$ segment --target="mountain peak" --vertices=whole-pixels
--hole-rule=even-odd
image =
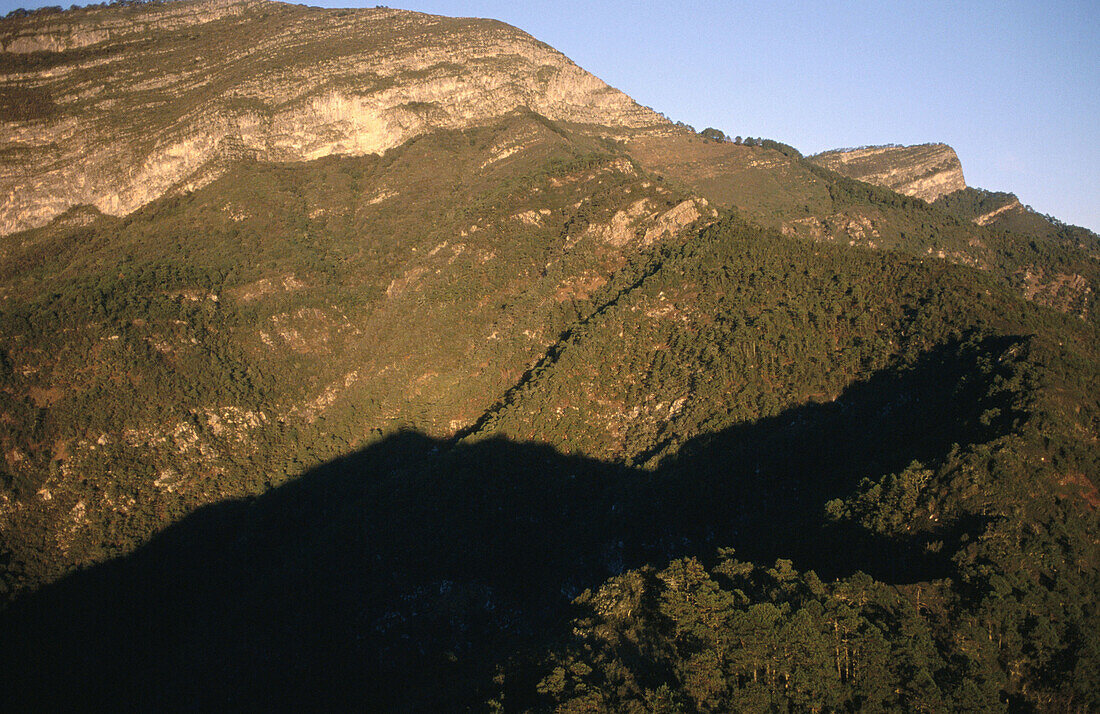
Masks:
[[[831,150],[809,157],[811,161],[846,176],[894,190],[905,195],[916,197],[931,202],[943,196],[966,187],[961,164],[954,149],[942,142],[908,146],[887,145]]]
[[[643,127],[667,124],[666,120],[575,65],[562,54],[516,28],[497,21],[436,16],[390,9],[323,9],[259,0],[181,0],[164,4],[80,9],[9,17],[0,22],[3,69],[0,80],[0,141],[7,146],[0,168],[0,234],[42,225],[73,205],[90,204],[107,214],[124,215],[159,197],[204,186],[240,160],[297,161],[336,155],[381,153],[427,131],[478,126],[520,108],[613,136]]]

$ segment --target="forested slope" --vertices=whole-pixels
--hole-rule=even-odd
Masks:
[[[459,443],[403,433],[320,467],[262,496],[199,509],[132,555],[63,580],[15,603],[4,617],[16,636],[4,670],[25,686],[7,689],[12,703],[98,701],[183,710],[220,704],[434,709],[499,704],[507,708],[728,710],[777,708],[1086,709],[1095,705],[1097,529],[1095,488],[1098,374],[1095,327],[1030,303],[973,268],[785,239],[732,216],[684,241],[654,246],[622,269],[635,277],[579,324]],[[649,409],[624,428],[615,418],[617,400]]]
[[[122,553],[200,504],[262,492],[312,466],[408,427],[445,437],[473,424],[569,326],[619,292],[620,268],[646,246],[680,238],[685,228],[718,215],[704,201],[667,187],[603,145],[524,111],[482,129],[434,134],[378,157],[332,158],[301,164],[248,164],[188,197],[164,199],[122,220],[77,211],[47,227],[0,239],[4,308],[1,314],[0,475],[6,488],[0,522],[11,559],[4,575],[9,587],[33,586],[78,565]]]
[[[534,39],[493,22],[440,20],[386,9],[347,14],[256,1],[47,12],[9,22],[1,73],[31,73],[96,59],[96,46],[11,53],[10,46],[54,42],[69,24],[173,18],[180,7],[207,7],[214,20],[159,27],[157,35],[188,63],[188,48],[261,23],[272,5],[284,31],[315,20],[310,43],[338,30],[333,58],[364,52],[358,28],[371,25],[370,53],[413,31],[378,90],[399,125],[373,155],[265,154],[222,146],[201,181],[140,197],[131,213],[29,200],[39,227],[0,237],[0,705],[5,710],[134,710],[985,711],[1089,711],[1100,709],[1100,268],[1096,235],[1029,211],[1012,196],[963,187],[929,202],[837,174],[778,141],[727,142],[722,132],[675,126],[604,85]],[[963,180],[952,151],[918,146],[928,169],[906,182],[951,187]],[[488,57],[477,71],[447,60],[420,67],[415,44],[442,40]],[[342,154],[361,105],[339,104],[322,138]],[[456,91],[478,111],[443,116],[436,104],[400,92]],[[100,60],[122,69],[128,49],[118,34]],[[293,83],[312,102],[328,91],[306,72]],[[888,152],[874,151],[872,173],[892,176]],[[496,61],[502,37],[523,52]],[[64,176],[45,188],[70,198]],[[317,112],[295,99],[278,110]],[[20,115],[22,132],[47,118]],[[284,52],[276,34],[264,52]]]

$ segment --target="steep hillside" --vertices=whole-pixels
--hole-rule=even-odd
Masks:
[[[558,121],[598,125],[608,134],[667,122],[585,72],[557,52],[517,29],[495,21],[438,17],[391,9],[327,10],[262,0],[184,0],[161,4],[117,5],[5,18],[0,24],[0,147],[0,234],[41,225],[73,206],[86,204],[112,215],[124,215],[161,196],[202,187],[242,159],[274,161],[309,160],[328,155],[361,155],[382,152],[429,130],[462,128],[480,124],[523,106]]]
[[[622,145],[640,165],[704,197],[720,208],[734,208],[760,225],[777,229],[784,235],[818,243],[832,243],[879,251],[894,251],[925,258],[930,257],[985,270],[1029,299],[1085,319],[1097,318],[1096,300],[1100,290],[1100,240],[1086,229],[1065,225],[1013,204],[1014,196],[963,188],[941,197],[932,203],[826,169],[816,157],[803,158],[794,148],[768,139],[748,145],[710,139],[680,127],[666,132],[639,133]],[[906,169],[907,152],[878,154],[879,168]]]
[[[931,202],[940,197],[966,187],[961,164],[954,150],[943,144],[926,144],[913,146],[879,146],[829,151],[810,157],[811,161],[851,178],[886,187],[904,194]]]
[[[3,652],[4,702],[11,707],[130,706],[174,710],[206,709],[228,700],[245,707],[417,710],[476,708],[643,711],[665,702],[702,709],[922,706],[942,710],[1095,706],[1097,530],[1095,489],[1098,365],[1094,327],[1026,302],[971,269],[796,241],[730,219],[682,242],[659,243],[628,271],[638,278],[583,321],[459,443],[397,433],[257,497],[202,508],[129,556],[78,574],[16,602],[3,621],[16,644]],[[624,431],[619,411],[640,411]]]
[[[789,242],[732,222],[707,229],[695,242],[665,249],[660,270],[576,335],[486,426],[486,436],[545,440],[557,448],[627,460],[652,472],[636,489],[616,492],[613,512],[642,532],[604,545],[608,570],[629,569],[577,598],[571,643],[555,649],[538,689],[563,711],[653,709],[658,703],[721,711],[872,706],[957,709],[1092,707],[1082,664],[1092,660],[1098,612],[1091,593],[1097,582],[1097,492],[1085,474],[1096,474],[1099,377],[1096,328],[1028,305],[970,269]],[[1058,622],[1066,628],[1044,640],[1039,622]],[[618,365],[612,377],[589,366],[608,362]],[[1060,656],[1075,662],[1056,675]]]
[[[569,327],[615,297],[633,255],[718,215],[704,201],[669,189],[584,137],[575,138],[539,116],[519,112],[483,129],[431,134],[378,157],[332,158],[301,164],[247,164],[186,197],[163,199],[124,219],[68,213],[49,226],[3,239],[0,263],[4,301],[0,346],[4,364],[0,472],[15,498],[6,497],[2,525],[16,560],[8,575],[31,584],[71,566],[128,549],[197,504],[257,492],[326,459],[405,427],[445,437],[474,423]]]
[[[492,21],[441,18],[394,10],[325,10],[273,3],[176,1],[14,14],[0,22],[0,178],[5,234],[0,239],[0,710],[673,711],[1089,711],[1100,709],[1100,253],[1095,235],[1028,211],[1013,196],[965,188],[954,152],[939,145],[881,148],[807,158],[773,139],[739,143],[664,121],[520,31]]]
[[[954,215],[982,226],[987,226],[1063,244],[1096,255],[1100,255],[1100,238],[1093,232],[1081,227],[1068,225],[1050,216],[1043,215],[1024,205],[1013,193],[995,192],[969,187],[938,198],[936,204]]]

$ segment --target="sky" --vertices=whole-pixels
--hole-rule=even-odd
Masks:
[[[681,0],[677,2],[476,0],[389,0],[388,6],[443,15],[489,17],[513,24],[564,53],[582,67],[646,106],[699,129],[713,126],[729,134],[777,139],[809,154],[832,148],[877,144],[943,142],[957,150],[968,186],[1012,192],[1037,211],[1100,232],[1100,2],[1096,0],[921,2],[819,0],[815,2]],[[315,0],[309,4],[333,7],[372,6],[376,3]],[[0,1],[0,12],[51,3]]]

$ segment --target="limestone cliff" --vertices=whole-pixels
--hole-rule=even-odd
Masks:
[[[440,17],[384,8],[347,10],[311,8],[261,0],[178,0],[155,5],[96,7],[5,18],[0,27],[0,234],[42,225],[74,205],[93,205],[107,214],[124,215],[167,193],[194,189],[210,182],[239,160],[303,161],[333,154],[352,155],[382,152],[428,130],[478,125],[524,106],[553,120],[588,125],[608,135],[668,122],[583,70],[556,51],[515,28],[496,21]]]
[[[931,202],[943,196],[966,187],[961,164],[954,150],[945,144],[925,144],[912,146],[881,146],[829,151],[808,158],[820,165],[849,177],[891,189],[903,194]]]

